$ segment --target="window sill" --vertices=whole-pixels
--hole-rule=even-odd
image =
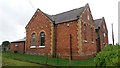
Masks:
[[[93,44],[94,42],[95,41],[90,42]]]
[[[105,45],[105,43],[102,44]]]
[[[44,48],[46,46],[39,46],[39,48]]]
[[[36,46],[30,46],[30,48],[36,48]]]
[[[87,43],[87,40],[82,40],[86,43]]]

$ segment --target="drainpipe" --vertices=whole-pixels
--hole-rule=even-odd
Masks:
[[[72,60],[72,35],[70,33],[70,60]]]

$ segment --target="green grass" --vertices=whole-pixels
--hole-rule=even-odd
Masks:
[[[3,64],[2,62],[3,66],[41,66],[41,65],[33,63],[31,63],[23,61],[16,60],[8,58],[3,58]]]
[[[22,61],[31,62],[41,64],[46,64],[46,61],[48,65],[57,66],[94,66],[94,58],[92,58],[88,60],[72,60],[72,64],[69,63],[69,60],[57,58],[48,58],[47,60],[47,57],[40,56],[36,56],[24,54],[20,54],[16,53],[17,54],[8,52],[3,52],[3,55],[2,56],[6,58],[10,58]]]

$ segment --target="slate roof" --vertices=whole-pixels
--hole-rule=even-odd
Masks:
[[[20,39],[12,42],[22,42],[23,40],[23,42],[27,40],[24,38],[22,39]]]
[[[95,25],[95,29],[98,29],[98,26],[99,28],[102,23],[101,20],[103,19],[96,19],[95,21],[94,19]]]
[[[57,24],[65,22],[74,20],[78,19],[78,15],[79,17],[83,11],[85,7],[80,7],[82,8],[79,8],[68,11],[54,15],[52,15],[44,14],[47,16],[53,21],[56,23],[54,24]]]

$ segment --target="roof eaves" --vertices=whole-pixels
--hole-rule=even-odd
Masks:
[[[12,43],[19,42],[25,42],[26,41],[25,37],[24,39],[20,39],[15,41],[10,42]]]

